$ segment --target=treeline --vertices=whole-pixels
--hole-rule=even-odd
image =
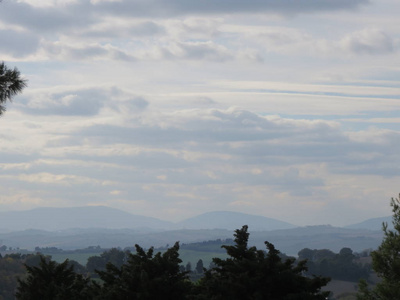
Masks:
[[[136,245],[136,252],[125,252],[117,249],[108,251],[98,257],[103,261],[107,261],[104,270],[96,269],[92,272],[84,274],[77,271],[73,264],[67,260],[63,263],[59,264],[46,257],[39,256],[39,265],[26,265],[27,274],[18,279],[18,286],[16,292],[16,299],[113,299],[117,300],[122,299],[231,299],[235,300],[258,299],[284,300],[307,299],[314,300],[325,299],[329,293],[320,290],[330,280],[321,276],[305,276],[306,266],[306,261],[297,262],[294,258],[283,259],[278,250],[271,244],[266,242],[266,250],[259,250],[255,247],[248,247],[248,238],[247,225],[241,229],[236,230],[234,244],[223,246],[228,255],[227,259],[213,258],[214,267],[204,271],[204,276],[196,282],[190,280],[188,271],[182,269],[178,243],[164,251],[155,253],[153,248],[146,250]],[[91,278],[96,274],[100,279]]]
[[[258,250],[254,247],[248,248],[247,243],[248,239],[247,226],[237,231],[235,235],[236,239],[208,241],[199,243],[182,245],[176,244],[172,247],[167,246],[162,248],[145,250],[136,244],[135,250],[127,248],[123,250],[115,248],[107,250],[94,246],[83,249],[71,251],[66,251],[53,247],[35,248],[38,254],[8,254],[0,258],[0,300],[15,299],[14,292],[18,289],[18,299],[33,299],[26,295],[42,288],[38,286],[42,281],[37,278],[39,274],[44,277],[43,270],[50,273],[45,275],[49,278],[60,278],[60,282],[55,282],[53,289],[60,285],[62,291],[78,289],[76,293],[89,296],[81,299],[107,299],[103,297],[112,291],[114,286],[126,286],[126,290],[132,289],[132,282],[145,286],[150,286],[156,282],[171,285],[172,278],[184,289],[183,294],[187,295],[186,299],[203,299],[203,292],[210,289],[210,285],[217,280],[218,276],[226,275],[226,268],[231,272],[233,267],[237,268],[239,264],[243,264],[241,272],[254,274],[258,271],[258,276],[274,276],[273,270],[259,268],[255,270],[245,268],[246,264],[250,266],[256,263],[263,263],[274,258],[277,264],[289,264],[290,268],[286,270],[305,278],[310,280],[317,278],[321,280],[321,287],[326,278],[356,282],[362,279],[368,279],[371,272],[371,265],[358,262],[360,258],[369,255],[369,251],[359,254],[355,253],[349,248],[342,248],[338,254],[326,249],[321,250],[305,248],[298,252],[298,260],[278,252],[271,244],[266,243],[268,251]],[[228,256],[226,260],[214,258],[209,266],[204,266],[201,258],[196,262],[183,265],[178,253],[179,248],[205,251],[205,249],[215,250],[216,246],[227,252]],[[66,260],[62,265],[52,261],[50,256],[41,255],[40,252],[57,254],[69,252],[74,253],[100,253],[89,258],[84,266],[73,260]],[[69,286],[65,287],[64,277],[73,279]],[[64,275],[58,277],[55,272],[60,272]],[[231,277],[235,278],[239,275],[231,273]],[[302,272],[297,272],[295,268],[300,268]],[[145,294],[144,290],[135,293]],[[320,292],[314,291],[316,296]]]
[[[365,255],[355,253],[349,248],[343,248],[337,254],[327,249],[320,250],[305,248],[298,252],[298,258],[301,260],[307,260],[307,270],[305,274],[310,275],[314,275],[327,276],[333,279],[347,281],[357,282],[361,279],[368,279],[371,273],[371,264],[360,263],[360,258]]]
[[[28,267],[39,266],[41,259],[43,256],[39,254],[24,254],[14,253],[12,254],[8,254],[3,257],[0,254],[0,300],[10,300],[15,299],[15,292],[18,286],[18,278],[24,278],[26,275],[26,266]]]

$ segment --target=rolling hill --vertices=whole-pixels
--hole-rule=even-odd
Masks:
[[[30,229],[34,229],[51,231],[55,231],[73,228],[101,228],[120,229],[125,228],[152,229],[169,229],[173,227],[173,223],[139,215],[135,215],[113,208],[102,206],[91,206],[87,207],[52,208],[45,207],[24,211],[0,212],[0,230],[14,231]]]
[[[346,226],[344,228],[357,229],[378,230],[381,231],[382,229],[382,223],[384,223],[384,222],[388,224],[388,228],[393,228],[391,220],[392,220],[392,216],[388,216],[386,217],[382,217],[369,219],[362,222]]]
[[[288,229],[298,227],[292,224],[275,219],[266,217],[241,213],[226,211],[218,211],[214,212],[209,212],[181,221],[176,224],[179,228],[188,229],[221,229],[234,230],[240,228],[244,225],[248,225],[250,230],[255,231],[267,231],[281,229]]]

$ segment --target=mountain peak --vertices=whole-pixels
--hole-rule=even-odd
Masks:
[[[177,226],[181,228],[192,229],[221,229],[234,230],[240,228],[244,225],[248,225],[252,231],[286,229],[295,228],[295,225],[275,219],[262,216],[248,214],[244,213],[228,211],[212,211],[187,219],[177,223]]]

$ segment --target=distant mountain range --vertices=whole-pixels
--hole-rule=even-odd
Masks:
[[[172,223],[154,218],[131,214],[117,209],[103,206],[89,206],[87,207],[55,208],[45,207],[24,211],[0,212],[0,229],[3,231],[13,231],[31,229],[54,231],[62,230],[72,228],[99,228],[120,229],[124,228],[139,229],[160,229],[171,228]]]
[[[161,220],[154,218],[131,214],[117,209],[103,206],[91,206],[89,207],[55,208],[38,208],[26,211],[0,212],[0,231],[14,231],[32,229],[53,231],[62,230],[73,228],[97,228],[120,229],[157,230],[188,229],[223,229],[232,230],[237,229],[246,224],[253,230],[266,230],[287,229],[296,227],[295,225],[274,219],[265,217],[233,212],[224,211],[207,213],[176,223]]]
[[[120,210],[107,207],[97,206],[94,207],[56,208],[39,208],[27,211],[0,212],[0,244],[27,249],[33,249],[37,246],[42,247],[57,247],[63,249],[77,249],[99,245],[104,248],[133,246],[136,242],[144,247],[172,245],[176,240],[185,243],[201,242],[209,240],[233,238],[233,230],[240,228],[244,225],[249,225],[250,238],[249,243],[256,246],[260,249],[265,249],[264,241],[272,242],[280,251],[294,256],[302,248],[321,249],[325,248],[337,251],[344,247],[349,247],[356,251],[377,247],[382,241],[382,222],[390,223],[391,217],[370,219],[360,223],[341,228],[330,226],[314,226],[298,227],[292,224],[270,218],[234,212],[210,212],[176,223],[164,221],[154,218],[131,214]]]
[[[132,247],[136,244],[146,248],[153,246],[157,248],[172,245],[178,240],[181,244],[195,243],[220,239],[224,240],[233,238],[233,231],[222,229],[194,230],[185,229],[164,231],[145,232],[129,229],[107,229],[96,228],[92,229],[73,229],[58,231],[28,230],[5,233],[0,233],[0,245],[5,245],[9,247],[32,250],[36,247],[55,247],[66,250],[81,249],[91,246],[99,246],[103,248],[122,247]],[[255,245],[259,249],[266,249],[264,242],[268,241],[274,244],[278,250],[289,255],[295,255],[303,248],[318,249],[328,249],[337,252],[344,247],[348,247],[357,252],[367,249],[375,249],[381,244],[383,233],[378,231],[339,228],[330,226],[309,226],[290,229],[283,229],[271,231],[253,231],[249,229],[250,236],[249,241],[250,246]]]
[[[181,228],[190,229],[223,229],[234,230],[240,228],[244,225],[248,225],[252,231],[285,229],[294,228],[298,226],[278,220],[261,216],[247,214],[235,212],[221,211],[216,211],[202,214],[177,223],[176,225]]]
[[[272,218],[235,212],[224,211],[208,212],[176,223],[165,221],[155,218],[132,214],[113,208],[102,206],[89,206],[87,207],[54,208],[46,207],[23,211],[0,212],[0,232],[25,230],[30,229],[53,231],[63,230],[73,228],[82,228],[135,229],[142,231],[152,231],[186,229],[198,230],[205,229],[219,229],[234,230],[239,228],[243,225],[248,225],[251,231],[269,231],[281,229],[289,229],[298,227],[298,226]],[[360,223],[350,225],[345,227],[351,229],[382,230],[382,222],[387,222],[391,227],[391,217],[382,217],[370,219]]]
[[[389,229],[393,228],[392,221],[392,216],[388,216],[386,217],[382,217],[369,219],[362,222],[346,226],[345,228],[356,229],[379,230],[382,230],[383,223],[387,223]]]

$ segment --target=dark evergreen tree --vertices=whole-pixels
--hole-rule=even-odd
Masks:
[[[26,80],[22,79],[18,68],[10,69],[6,66],[4,62],[0,62],[0,115],[6,110],[5,105],[6,100],[11,101],[14,96],[22,92],[22,91],[27,85]]]
[[[302,261],[295,265],[295,259],[292,258],[282,261],[279,251],[269,242],[265,242],[268,251],[259,250],[255,247],[248,248],[248,239],[249,235],[247,226],[243,226],[242,229],[235,231],[235,245],[231,246],[223,246],[230,257],[226,259],[214,258],[213,261],[216,267],[206,272],[205,277],[201,280],[199,290],[203,292],[197,299],[232,300],[262,299],[275,300],[324,300],[328,296],[329,292],[321,292],[321,288],[327,284],[330,279],[319,277],[306,277],[302,275],[306,269],[305,265],[307,261]]]
[[[195,267],[196,273],[201,274],[205,273],[204,272],[204,267],[202,259],[199,259],[196,265],[196,269]]]
[[[187,270],[185,271],[189,273],[192,272],[192,267],[190,262],[189,261],[186,265],[185,269]]]
[[[106,271],[99,271],[98,274],[104,283],[102,287],[101,295],[98,299],[111,299],[115,300],[124,299],[136,300],[159,299],[186,299],[190,292],[191,288],[191,283],[188,279],[187,274],[181,272],[179,264],[182,262],[178,254],[179,244],[175,242],[175,245],[162,254],[159,252],[154,255],[154,248],[150,248],[147,252],[138,245],[135,245],[136,249],[136,254],[129,253],[127,262],[120,268],[108,263]]]
[[[384,238],[379,248],[371,253],[372,259],[372,266],[378,276],[382,279],[373,289],[369,290],[366,281],[361,281],[359,287],[358,300],[387,300],[400,299],[400,194],[398,199],[394,198],[391,199],[391,203],[393,214],[392,221],[394,229],[389,231],[388,224],[384,222],[383,226]]]
[[[106,266],[109,262],[110,263],[118,268],[122,267],[122,266],[126,261],[127,253],[121,250],[116,248],[113,248],[109,250],[104,252],[99,256],[93,256],[89,257],[86,266],[87,271],[93,274],[94,274],[96,270],[98,271],[102,271],[106,270]]]
[[[73,299],[80,300],[86,300],[93,299],[94,296],[95,286],[91,284],[89,280],[80,275],[76,274],[73,270],[73,266],[68,266],[69,261],[67,260],[60,264],[48,259],[42,257],[38,267],[34,267],[26,266],[28,276],[22,280],[18,280],[19,284],[16,294],[16,299],[21,300],[69,300]]]
[[[6,254],[3,258],[0,258],[0,300],[15,300],[14,294],[16,289],[18,285],[17,276],[24,276],[25,272],[25,268],[22,261],[21,257],[12,257]]]

